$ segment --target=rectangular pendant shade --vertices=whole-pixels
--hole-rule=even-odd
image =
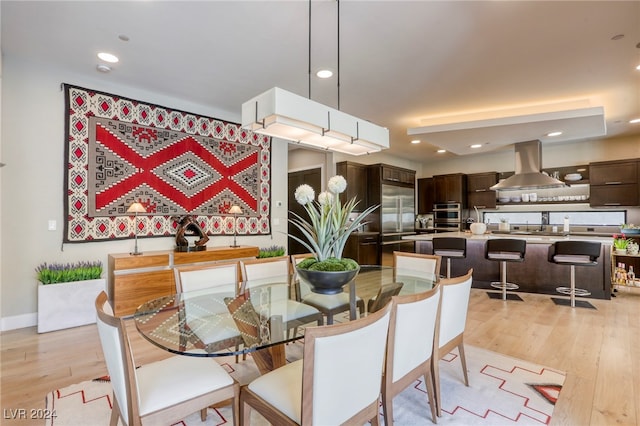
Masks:
[[[255,132],[300,143],[317,148],[340,152],[352,155],[359,155],[376,152],[389,148],[389,133],[387,129],[311,100],[276,87],[267,91],[242,104],[242,127]]]

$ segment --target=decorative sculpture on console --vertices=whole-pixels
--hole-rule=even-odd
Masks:
[[[176,235],[176,251],[181,252],[200,251],[206,250],[206,244],[209,240],[209,238],[203,231],[191,215],[187,215],[183,217],[172,217],[178,224]],[[201,238],[195,241],[194,246],[189,247],[189,242],[185,236],[196,235]]]

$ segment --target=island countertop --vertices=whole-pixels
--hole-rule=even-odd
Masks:
[[[586,233],[564,235],[560,234],[551,235],[547,234],[539,234],[535,232],[529,233],[520,233],[516,232],[510,233],[493,233],[489,232],[481,235],[476,235],[469,232],[460,231],[458,232],[446,232],[431,234],[421,234],[405,236],[402,239],[417,241],[430,241],[434,238],[443,237],[452,237],[465,238],[469,240],[476,240],[483,241],[493,238],[502,238],[523,239],[532,244],[551,244],[557,241],[588,241],[599,242],[605,245],[612,245],[612,237],[606,237],[599,235],[589,235]]]
[[[548,253],[551,246],[558,241],[586,241],[602,243],[601,254],[595,267],[576,267],[576,280],[578,287],[586,289],[592,293],[589,297],[601,299],[611,299],[611,253],[612,237],[583,235],[542,235],[514,233],[488,233],[477,235],[467,232],[445,232],[434,234],[423,234],[406,236],[402,239],[415,241],[415,249],[416,253],[433,254],[432,238],[445,237],[465,238],[467,242],[466,258],[451,260],[451,276],[462,276],[473,267],[473,287],[492,290],[491,283],[500,280],[500,262],[490,261],[485,258],[486,240],[500,238],[524,239],[527,243],[524,261],[519,263],[507,262],[508,280],[519,285],[519,292],[539,293],[557,296],[556,287],[567,286],[570,279],[568,266],[558,265],[548,261]],[[446,271],[446,263],[443,259],[441,266],[441,275]]]

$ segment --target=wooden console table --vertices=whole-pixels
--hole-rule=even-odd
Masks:
[[[190,252],[160,251],[151,251],[135,256],[128,253],[112,254],[108,255],[108,294],[116,316],[132,315],[139,305],[152,299],[176,293],[173,266],[213,263],[229,260],[236,260],[257,257],[260,248],[252,246],[224,247],[209,247],[205,250]]]

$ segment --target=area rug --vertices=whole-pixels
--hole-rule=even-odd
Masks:
[[[111,94],[65,84],[65,223],[64,241],[71,243],[141,237],[174,236],[178,218],[187,214],[193,216],[202,230],[209,235],[233,234],[236,227],[239,235],[270,234],[271,138],[244,129],[238,124]],[[133,225],[127,209],[134,202],[140,202],[146,210]],[[232,205],[238,205],[243,212],[236,218],[228,212]]]
[[[441,391],[443,402],[442,417],[438,419],[438,424],[451,425],[549,425],[555,404],[565,379],[563,372],[465,344],[469,373],[470,387],[464,387],[462,372],[458,354],[454,351],[440,361]],[[56,417],[46,421],[45,425],[68,426],[105,425],[109,423],[112,393],[110,383],[107,376],[53,391],[46,396],[46,409],[56,413]],[[421,380],[413,384],[394,399],[394,420],[397,425],[432,425],[424,384]],[[195,413],[175,425],[233,425],[230,406],[219,409],[209,409],[206,422],[201,422],[199,413]],[[232,357],[217,359],[241,384],[247,383],[259,374],[251,358],[236,364]],[[287,344],[287,357],[289,361],[299,358],[302,353],[302,343]],[[266,421],[253,411],[251,425],[268,425]]]

